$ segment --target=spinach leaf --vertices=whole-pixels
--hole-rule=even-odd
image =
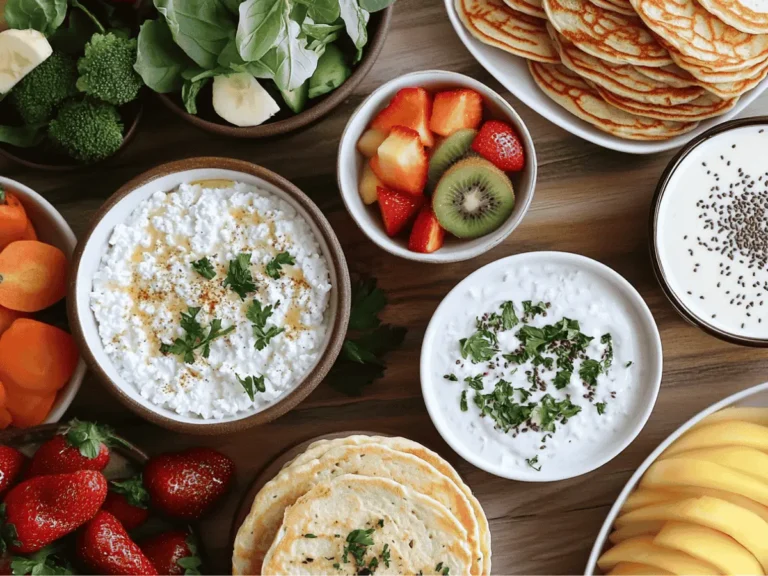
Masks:
[[[357,49],[359,54],[362,49],[366,44],[368,39],[366,26],[369,16],[369,14],[359,6],[357,0],[339,0],[340,8],[340,15],[344,22],[347,33]]]
[[[235,16],[237,16],[239,12],[239,6],[242,4],[243,0],[220,0],[224,6],[229,12]]]
[[[48,37],[64,22],[67,11],[67,0],[8,0],[4,12],[5,19],[10,27],[16,29],[36,29]]]
[[[68,16],[66,25],[59,27],[56,31],[49,39],[51,45],[54,51],[59,51],[73,55],[81,55],[85,45],[95,33],[101,31],[95,25],[93,20],[82,11],[76,10],[71,10]]]
[[[330,36],[334,37],[334,33],[344,28],[344,24],[335,24],[331,25],[327,24],[316,24],[310,19],[306,19],[302,25],[302,31],[309,37],[319,40],[324,40]],[[339,35],[335,35],[336,39]],[[329,43],[327,41],[323,43]]]
[[[154,0],[156,9],[165,19],[175,42],[196,64],[206,69],[215,68],[219,55],[235,33],[236,27],[233,17],[218,0]]]
[[[290,10],[290,19],[300,24],[300,25],[304,22],[307,17],[308,10],[308,6],[304,4],[299,3],[295,3]]]
[[[210,81],[210,77],[206,77],[196,81],[186,80],[183,85],[181,93],[183,102],[186,110],[190,114],[197,115],[197,109],[196,100],[199,93],[204,86]]]
[[[265,79],[274,79],[280,64],[280,61],[277,48],[272,48],[261,60],[247,63],[245,67],[245,70],[256,78]]]
[[[47,123],[41,123],[22,126],[0,126],[0,142],[9,144],[16,147],[25,148],[33,147],[37,145],[44,139]]]
[[[182,72],[192,65],[185,53],[174,43],[171,33],[164,19],[145,21],[139,31],[137,57],[134,69],[142,78],[145,84],[157,93],[167,93],[179,90],[183,84]]]
[[[286,28],[288,20],[286,13],[290,10],[287,0],[248,0],[241,5],[239,10],[240,16],[236,34],[236,39],[238,51],[243,60],[248,62],[258,60],[265,55],[267,51],[283,40],[287,32]]]
[[[365,10],[369,12],[376,12],[384,9],[393,4],[395,0],[360,0],[360,7]]]
[[[309,49],[305,38],[300,38],[301,28],[296,22],[287,21],[288,32],[287,38],[275,47],[278,66],[275,71],[274,80],[280,90],[285,91],[295,90],[311,77],[317,67],[319,56],[316,52]]]
[[[308,2],[309,9],[308,12],[308,16],[318,23],[332,24],[340,17],[340,11],[339,0],[315,0]]]

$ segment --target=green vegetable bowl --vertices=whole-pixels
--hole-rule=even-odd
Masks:
[[[140,30],[136,70],[169,110],[201,129],[217,134],[241,138],[266,138],[298,130],[322,118],[349,96],[373,65],[383,46],[393,11],[393,0],[251,0],[214,3],[194,23],[184,17],[178,5],[167,0],[155,0],[156,14],[144,22]]]

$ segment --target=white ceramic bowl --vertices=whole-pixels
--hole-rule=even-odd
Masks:
[[[338,184],[346,207],[358,226],[377,245],[392,254],[414,261],[433,263],[444,263],[461,261],[473,258],[491,249],[507,238],[520,223],[527,212],[534,195],[537,172],[537,160],[532,138],[521,118],[501,96],[483,84],[467,76],[452,72],[433,70],[410,73],[394,79],[382,85],[365,100],[352,115],[342,135],[339,148],[337,167]],[[422,87],[431,92],[447,89],[466,88],[473,89],[483,96],[487,116],[507,122],[518,132],[524,146],[526,158],[524,169],[518,173],[509,175],[514,187],[516,200],[513,212],[505,223],[495,231],[477,239],[461,240],[446,234],[446,244],[434,253],[426,254],[409,251],[407,236],[391,238],[386,234],[378,205],[365,206],[360,196],[358,186],[366,160],[356,149],[357,142],[377,113],[385,107],[399,90],[406,87]]]
[[[558,105],[540,90],[529,73],[526,60],[485,44],[474,38],[467,32],[457,14],[453,0],[444,0],[450,20],[458,36],[476,60],[508,90],[525,104],[558,126],[584,139],[606,148],[634,154],[649,154],[678,148],[715,125],[733,118],[742,111],[768,88],[768,79],[761,82],[757,87],[745,94],[734,108],[722,116],[704,121],[693,131],[665,141],[651,142],[636,141],[624,139],[611,135],[578,118]]]
[[[0,176],[0,185],[9,188],[20,200],[38,235],[39,240],[57,247],[63,251],[71,263],[77,241],[73,231],[61,215],[47,200],[30,188],[16,181]],[[86,371],[86,364],[81,357],[70,381],[60,390],[49,414],[44,423],[48,424],[58,422],[62,417],[74,399],[80,387]]]
[[[481,268],[460,282],[443,300],[432,317],[423,339],[420,368],[422,391],[427,409],[435,426],[446,442],[461,456],[475,466],[495,475],[519,481],[544,482],[561,480],[585,474],[607,463],[619,454],[635,439],[646,423],[654,407],[661,383],[663,358],[661,340],[654,318],[641,296],[628,281],[607,266],[584,256],[562,252],[530,252],[503,258]],[[635,340],[634,348],[638,355],[632,357],[637,387],[634,398],[627,407],[627,417],[617,423],[616,429],[606,436],[605,442],[537,471],[531,468],[519,467],[491,462],[480,453],[482,444],[473,446],[443,403],[455,401],[455,390],[448,399],[446,386],[454,386],[461,383],[446,381],[442,375],[450,371],[450,366],[442,363],[447,357],[444,353],[446,346],[445,335],[452,333],[451,325],[462,309],[467,307],[469,292],[478,291],[480,300],[493,299],[516,299],[506,295],[498,296],[496,283],[509,269],[528,266],[559,267],[587,275],[591,278],[590,286],[599,283],[623,312],[623,319],[626,323],[626,330]]]
[[[609,512],[592,549],[585,572],[587,576],[595,574],[598,560],[608,542],[608,538],[616,519],[628,496],[632,493],[647,470],[664,451],[675,441],[686,432],[706,417],[718,411],[731,406],[750,407],[768,407],[768,383],[763,383],[732,395],[708,407],[686,422],[658,446],[646,459],[640,466],[627,483]]]
[[[151,422],[182,433],[205,434],[230,433],[273,420],[296,406],[321,382],[332,366],[342,346],[349,318],[351,294],[349,275],[343,252],[332,229],[320,210],[293,184],[264,168],[238,160],[219,158],[194,158],[165,164],[138,176],[118,190],[104,205],[94,218],[94,223],[78,247],[70,285],[69,310],[70,324],[90,367],[114,395],[130,409]],[[181,415],[165,407],[157,405],[142,396],[134,385],[125,381],[105,350],[90,303],[94,275],[98,269],[110,238],[116,225],[123,223],[139,204],[158,191],[170,191],[182,184],[204,180],[230,180],[255,185],[289,203],[308,223],[327,261],[332,285],[327,313],[328,325],[325,342],[316,362],[293,387],[268,406],[249,410],[220,419],[206,419],[189,415]]]

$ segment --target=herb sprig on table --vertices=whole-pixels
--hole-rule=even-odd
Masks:
[[[343,345],[341,354],[328,375],[328,381],[332,387],[347,395],[356,396],[361,395],[364,388],[383,376],[386,369],[383,358],[387,353],[399,347],[405,338],[406,329],[382,323],[379,315],[387,305],[387,297],[378,287],[375,279],[357,281],[352,288],[352,303],[349,326],[349,332]]]
[[[225,329],[221,328],[221,320],[213,318],[207,332],[203,326],[196,319],[201,309],[200,307],[189,307],[187,313],[181,312],[181,327],[186,333],[184,338],[176,338],[172,344],[161,344],[161,353],[166,354],[174,354],[182,357],[185,363],[195,363],[195,351],[201,348],[203,357],[208,358],[210,351],[210,344],[213,340],[227,335],[235,330],[235,326],[231,326]]]

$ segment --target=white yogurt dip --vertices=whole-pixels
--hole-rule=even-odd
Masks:
[[[113,232],[92,283],[91,304],[105,350],[122,378],[150,402],[182,415],[213,419],[264,409],[291,391],[315,364],[326,342],[328,321],[327,312],[331,287],[328,265],[309,224],[285,201],[255,186],[227,181],[208,181],[183,185],[171,192],[158,191],[140,204]],[[203,346],[193,351],[193,362],[185,361],[184,355],[160,350],[189,335],[180,322],[191,306],[201,308],[196,318],[205,333],[216,318],[229,333],[211,341],[207,358]],[[251,254],[247,266],[256,287],[242,298],[226,283],[232,260],[243,254]],[[261,331],[280,332],[262,340],[260,350],[256,345],[259,339],[252,320],[245,314],[255,303],[273,308]],[[255,388],[253,401],[239,379],[263,378],[263,392]],[[207,259],[215,276],[207,279],[192,264]],[[288,253],[293,261],[278,268],[267,266],[280,253]]]
[[[652,409],[661,374],[661,346],[653,319],[637,293],[618,275],[589,259],[562,253],[531,253],[500,260],[479,270],[456,287],[441,304],[426,334],[422,352],[422,386],[429,412],[442,435],[460,454],[479,467],[505,477],[530,480],[550,480],[573,476],[591,470],[616,455],[639,431]],[[471,348],[463,358],[461,340],[477,333],[477,317],[487,324],[499,320],[485,315],[495,312],[499,314],[512,301],[519,324],[494,332],[498,342],[492,360],[475,362]],[[561,323],[563,317],[579,324],[564,340],[538,347],[542,359],[553,364],[534,366],[534,358],[511,360],[524,344],[540,345],[521,332]],[[530,408],[530,417],[506,430],[502,420],[481,410],[492,392],[506,389],[501,380],[509,383],[512,404]],[[556,349],[559,345],[583,347],[583,353],[574,355],[572,371],[559,364]],[[546,314],[524,315],[523,302],[547,303]],[[552,404],[568,407],[569,418],[557,418],[547,426]],[[580,374],[586,362],[599,369],[585,372],[586,380]],[[578,345],[581,338],[592,341]],[[478,394],[487,399],[476,401]]]
[[[669,180],[659,204],[656,231],[656,248],[660,266],[669,287],[689,312],[703,322],[722,331],[738,336],[761,339],[768,338],[768,125],[755,125],[734,129],[709,138],[695,148],[682,160]]]

